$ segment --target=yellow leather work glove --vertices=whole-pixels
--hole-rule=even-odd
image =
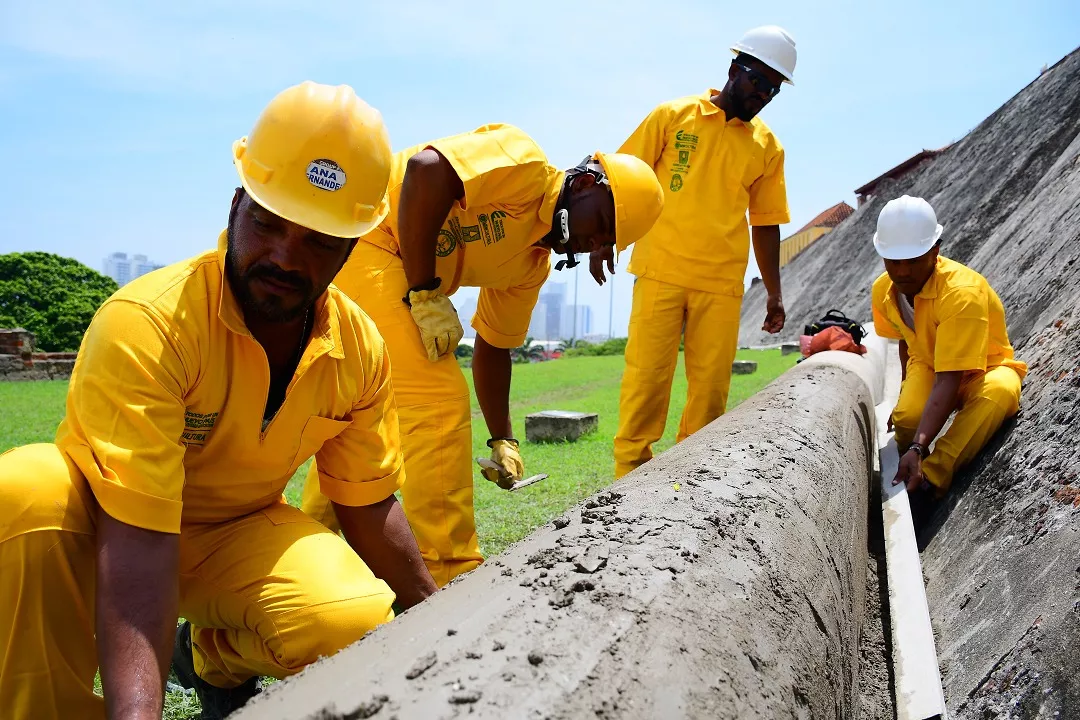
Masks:
[[[489,440],[487,444],[492,449],[491,460],[501,468],[501,470],[487,468],[480,470],[485,478],[495,483],[502,489],[510,489],[514,484],[522,479],[524,472],[524,465],[517,440],[510,438]]]
[[[463,336],[463,329],[456,311],[448,297],[437,290],[412,290],[408,296],[412,317],[420,331],[421,338],[429,360],[435,363],[440,357],[454,352]]]

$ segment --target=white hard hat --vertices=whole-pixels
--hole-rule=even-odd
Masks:
[[[904,195],[888,202],[880,213],[877,222],[877,230],[873,237],[874,246],[881,257],[891,260],[907,260],[917,258],[927,253],[939,240],[943,231],[942,225],[938,224],[935,212],[930,204],[921,198]]]
[[[770,25],[754,28],[748,31],[730,49],[735,53],[745,53],[759,60],[783,76],[788,84],[792,84],[797,56],[794,39],[788,32],[778,26]]]

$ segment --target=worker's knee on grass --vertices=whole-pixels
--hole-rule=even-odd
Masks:
[[[86,501],[92,496],[89,487],[78,469],[55,444],[43,443],[14,448],[0,455],[0,541],[24,532],[43,529],[55,529],[92,534],[94,527]]]
[[[394,593],[384,586],[386,590],[362,596],[342,599],[305,608],[276,623],[281,644],[279,659],[284,676],[298,672],[321,657],[330,656],[347,647],[375,628],[393,619],[392,604],[395,598]]]

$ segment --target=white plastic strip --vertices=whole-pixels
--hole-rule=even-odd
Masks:
[[[887,444],[880,450],[882,493],[882,506],[886,551],[897,716],[897,720],[925,720],[937,718],[947,720],[947,714],[916,537],[907,492],[904,484],[893,486],[891,482],[897,470],[898,456],[895,441],[889,432]]]

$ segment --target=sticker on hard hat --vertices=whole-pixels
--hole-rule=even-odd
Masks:
[[[318,159],[311,162],[305,172],[310,183],[321,189],[333,192],[343,187],[346,182],[346,174],[338,164],[328,159]]]

